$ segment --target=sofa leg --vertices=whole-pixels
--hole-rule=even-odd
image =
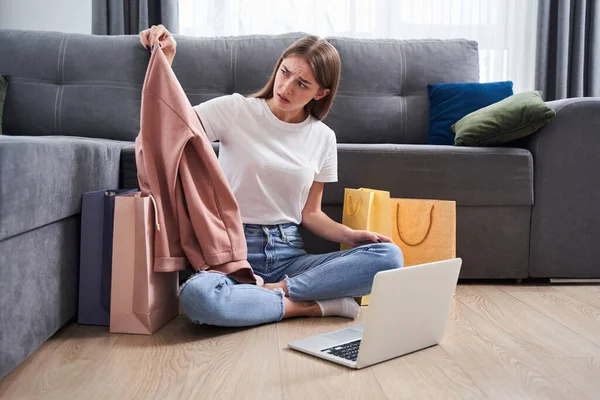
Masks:
[[[523,279],[519,278],[520,279],[516,279],[516,283],[518,284],[522,284],[523,283]]]

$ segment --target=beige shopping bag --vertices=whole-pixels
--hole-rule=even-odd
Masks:
[[[154,237],[155,229],[160,229],[155,219],[155,206],[153,197],[143,197],[138,193],[121,196],[115,198],[112,271],[110,322],[110,333],[152,334],[168,322],[178,314],[178,272],[154,272],[153,266],[154,254]]]

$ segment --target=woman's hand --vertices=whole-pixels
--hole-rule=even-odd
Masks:
[[[257,282],[256,285],[260,287],[264,287],[265,284],[263,278],[255,274],[254,275],[255,277]]]
[[[353,247],[356,247],[361,245],[379,242],[393,243],[392,239],[378,233],[365,230],[350,230],[348,234],[345,238],[345,243]]]
[[[175,56],[177,44],[170,32],[162,25],[154,25],[150,28],[142,31],[139,35],[141,44],[148,49],[152,49],[153,46],[157,45],[161,47],[170,65],[171,65]]]

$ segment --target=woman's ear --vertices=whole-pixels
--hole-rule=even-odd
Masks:
[[[328,89],[322,89],[317,92],[318,93],[314,96],[314,100],[318,101],[319,100],[327,96],[330,92],[330,90]]]

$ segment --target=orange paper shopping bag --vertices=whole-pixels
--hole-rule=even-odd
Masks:
[[[402,250],[404,258],[404,265],[409,266],[455,258],[456,254],[456,201],[427,200],[419,199],[405,199],[391,198],[392,239]]]
[[[155,206],[153,197],[144,197],[139,192],[117,197],[115,201],[113,247],[110,322],[110,333],[152,334],[178,314],[178,272],[154,272],[153,266],[154,254],[154,237],[155,229],[160,229],[155,219]]]

